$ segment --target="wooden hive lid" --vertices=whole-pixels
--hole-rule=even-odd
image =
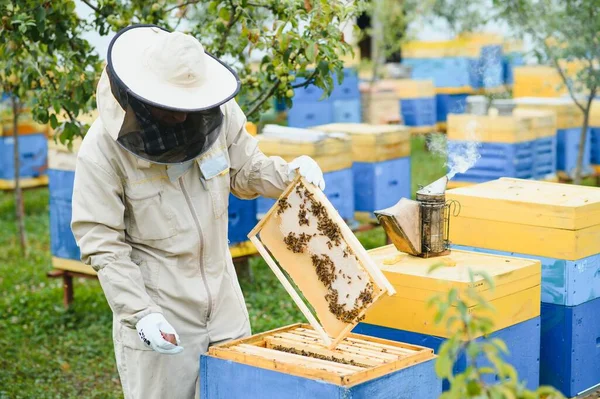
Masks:
[[[502,178],[489,182],[449,190],[446,194],[448,200],[455,200],[459,202],[461,210],[458,218],[472,218],[571,230],[577,230],[600,224],[600,188],[512,178]]]
[[[501,142],[499,143],[531,141],[536,138],[535,132],[530,127],[530,121],[522,117],[499,115],[492,116],[484,115],[462,114],[448,114],[448,120],[447,135],[449,139],[458,140],[473,140],[485,142]]]
[[[323,343],[332,348],[346,336],[362,318],[369,307],[385,294],[393,295],[396,291],[374,263],[353,233],[331,204],[323,192],[298,176],[248,236],[310,323],[321,335]],[[315,311],[314,315],[275,262],[274,257]]]
[[[304,155],[315,156],[342,154],[350,152],[352,143],[348,136],[341,133],[336,135],[332,135],[313,130],[297,128],[291,128],[273,125],[266,125],[263,130],[262,134],[256,136],[259,142],[259,148],[267,155],[276,155],[284,157],[290,157]]]
[[[355,334],[349,334],[336,349],[327,349],[319,344],[319,334],[308,325],[296,324],[226,343],[210,347],[207,355],[264,369],[277,371],[301,377],[320,380],[342,386],[349,387],[381,377],[386,375],[436,358],[432,349],[420,346]]]
[[[482,276],[474,276],[474,285],[470,280],[470,272],[484,271],[493,279],[496,287],[490,294],[489,300],[499,296],[505,296],[523,289],[538,286],[541,282],[541,264],[539,260],[526,259],[494,255],[458,250],[452,250],[449,255],[433,258],[425,258],[417,257],[398,251],[392,244],[369,251],[369,254],[395,287],[398,296],[417,300],[426,301],[435,293],[446,293],[452,286],[462,292],[472,285],[478,292],[491,290]],[[441,266],[430,272],[430,268],[435,265]],[[514,283],[525,280],[525,285]]]
[[[347,134],[351,137],[353,144],[386,144],[402,142],[408,142],[410,139],[410,129],[402,125],[378,124],[354,123],[333,123],[316,127],[313,129],[329,133],[343,133]]]

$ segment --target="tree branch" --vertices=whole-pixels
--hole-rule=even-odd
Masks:
[[[166,13],[170,12],[176,9],[186,7],[186,6],[199,3],[202,0],[189,0],[191,1],[187,1],[181,4],[179,4],[170,8],[165,10]]]
[[[222,36],[218,49],[218,53],[214,55],[219,57],[223,55],[228,37],[232,29],[235,24],[239,19],[243,13],[236,13],[235,8],[233,1],[229,1],[229,3],[232,8],[232,14],[229,20],[225,31]]]
[[[305,82],[290,86],[294,89],[295,89],[308,86],[309,85],[313,82],[317,74],[317,73],[316,69],[306,80]]]
[[[102,14],[103,14],[101,10],[96,6],[92,4],[87,0],[83,0],[81,1],[97,13]]]
[[[273,84],[271,88],[269,89],[267,93],[262,96],[263,97],[259,96],[260,101],[249,110],[246,114],[246,116],[249,116],[256,112],[273,94],[277,88],[280,82],[279,79],[276,79]],[[256,99],[253,103],[257,101]]]

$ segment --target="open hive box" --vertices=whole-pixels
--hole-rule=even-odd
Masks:
[[[355,334],[350,334],[333,351],[322,346],[320,335],[308,325],[296,324],[250,337],[211,347],[207,355],[203,355],[203,370],[209,374],[219,366],[227,367],[226,361],[232,361],[265,370],[270,370],[308,379],[325,381],[339,386],[350,387],[435,359],[432,349],[423,347]],[[432,369],[424,373],[435,379],[432,362],[423,367]],[[256,378],[250,383],[258,383],[262,377],[259,369],[255,370]],[[268,396],[269,388],[263,386],[263,393]],[[220,379],[225,377],[221,374]]]
[[[366,311],[386,293],[394,295],[394,289],[374,263],[351,231],[323,193],[299,176],[294,181],[256,227],[249,234],[250,239],[321,338],[320,343],[332,349],[363,319]],[[314,310],[314,315],[272,257],[290,277]]]

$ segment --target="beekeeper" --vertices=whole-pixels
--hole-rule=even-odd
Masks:
[[[113,335],[116,360],[125,398],[198,398],[199,357],[210,345],[250,335],[249,318],[228,247],[228,199],[231,192],[239,198],[251,199],[260,195],[277,198],[298,172],[310,182],[324,190],[323,174],[315,161],[303,155],[289,164],[279,157],[267,157],[259,151],[256,140],[245,129],[246,117],[234,99],[240,88],[240,81],[232,69],[203,50],[201,43],[191,36],[148,25],[135,25],[120,31],[110,43],[106,65],[97,88],[98,119],[93,123],[78,152],[73,197],[72,229],[81,250],[82,260],[96,270],[106,298],[114,314]],[[173,334],[178,345],[169,342],[163,334]]]

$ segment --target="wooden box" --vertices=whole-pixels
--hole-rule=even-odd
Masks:
[[[337,123],[317,126],[313,129],[328,133],[341,133],[346,134],[351,138],[352,144],[352,154],[354,162],[380,162],[410,156],[411,147],[410,140],[410,131],[407,127],[398,125],[356,124],[347,124]]]
[[[457,250],[453,250],[450,255],[426,259],[412,256],[398,251],[392,244],[368,252],[396,290],[396,295],[383,298],[370,309],[365,319],[364,323],[446,338],[455,332],[453,328],[447,329],[445,323],[434,324],[435,309],[427,307],[427,301],[436,294],[444,295],[453,287],[463,294],[470,285],[469,271],[485,271],[494,279],[496,287],[492,291],[481,277],[476,277],[474,288],[496,308],[494,312],[481,310],[475,303],[469,303],[469,312],[477,312],[490,318],[494,323],[494,331],[502,329],[536,317],[540,315],[540,298],[541,266],[539,261],[533,260],[484,254]],[[445,265],[429,273],[429,267],[437,264]]]
[[[507,116],[487,116],[467,114],[448,114],[447,135],[449,140],[473,141],[477,141],[489,143],[517,143],[522,142],[531,141],[536,140],[535,131],[531,129],[530,122],[523,117]]]
[[[258,135],[259,145],[260,150],[268,156],[279,156],[289,162],[302,155],[307,155],[314,159],[319,165],[324,173],[336,171],[352,167],[352,158],[348,156],[352,149],[352,143],[349,137],[342,134],[334,136],[312,130],[300,128],[292,128],[280,126],[268,125],[263,128],[262,134]]]
[[[447,199],[458,201],[461,209],[459,215],[450,219],[450,240],[455,244],[567,260],[577,260],[600,253],[600,188],[509,178],[500,179],[476,185],[449,190],[446,195]]]
[[[307,325],[296,324],[246,338],[212,347],[200,358],[200,397],[204,399],[272,399],[293,398],[298,399],[355,398],[384,399],[390,398],[421,399],[434,399],[439,397],[442,383],[436,376],[434,368],[435,356],[429,348],[351,334],[334,350],[325,349],[320,343],[319,334]]]

